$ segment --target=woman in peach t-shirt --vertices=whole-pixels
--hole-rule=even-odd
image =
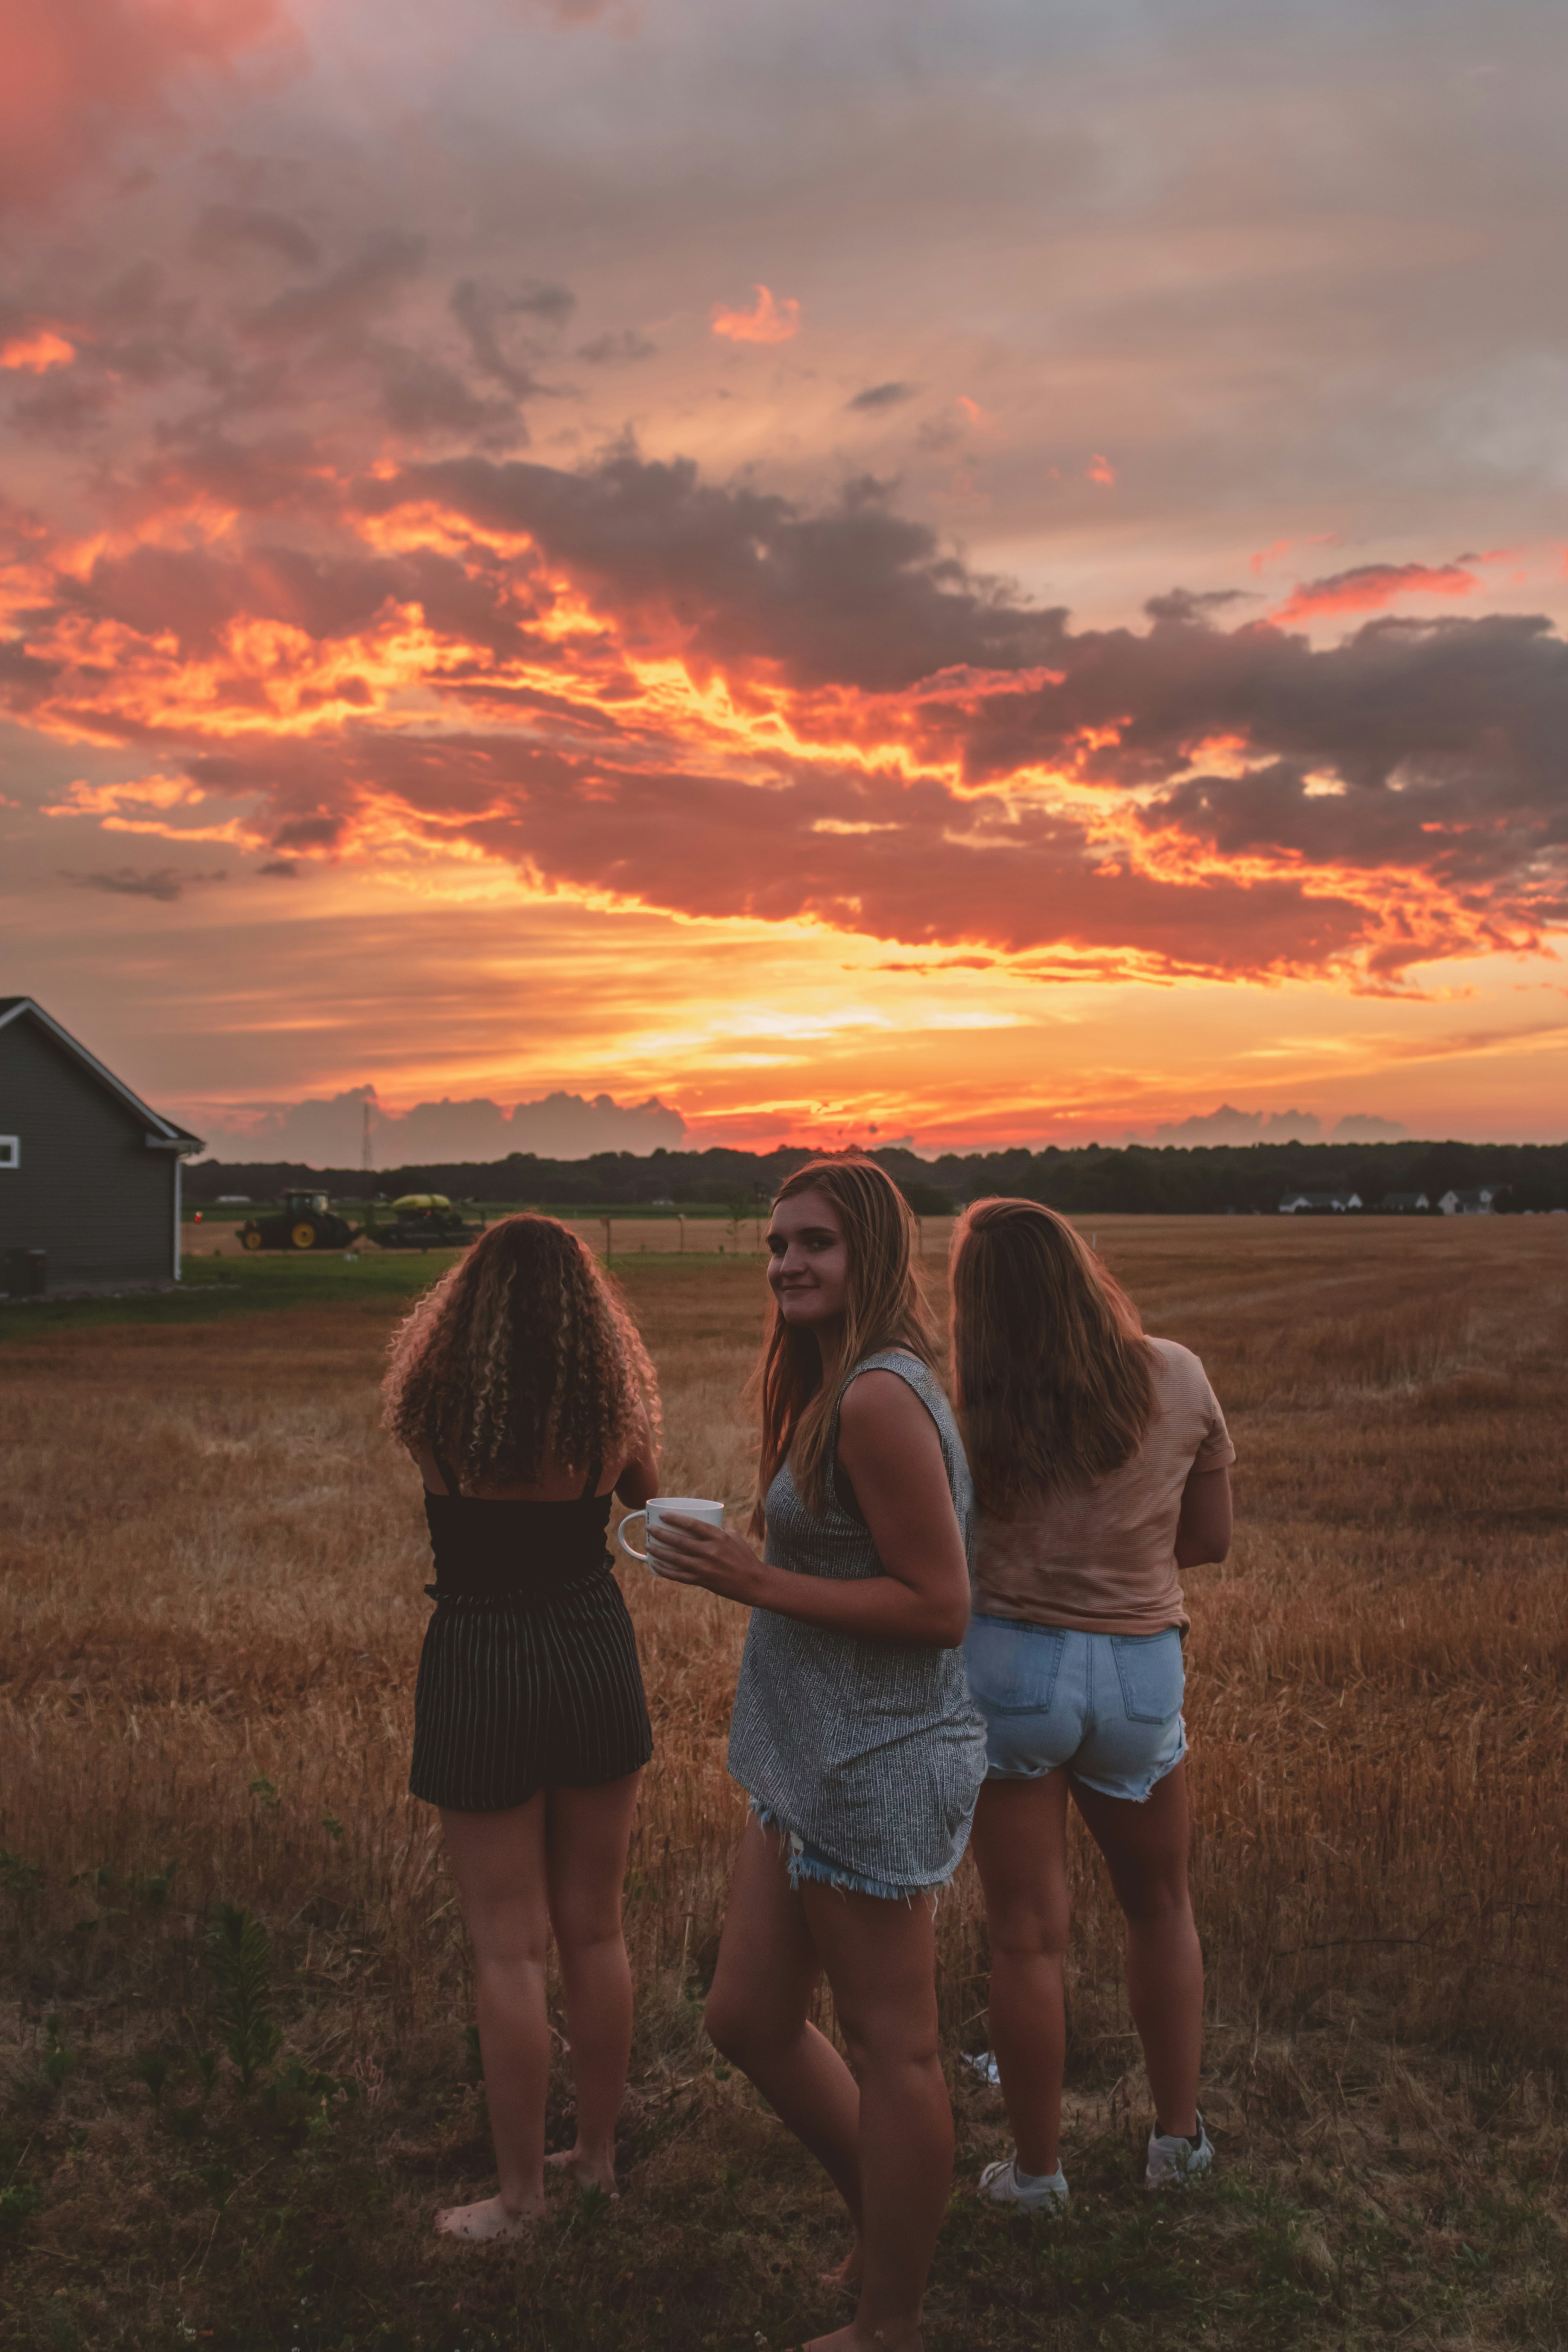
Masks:
[[[1214,2158],[1196,2105],[1201,2053],[1202,1959],[1189,1897],[1181,1570],[1225,1558],[1231,1534],[1230,1466],[1236,1453],[1199,1359],[1173,1341],[1145,1338],[1135,1307],[1065,1219],[1036,1202],[995,1199],[973,1206],[953,1238],[952,1378],[982,1517],[974,1554],[974,1612],[964,1654],[972,1693],[988,1724],[988,1773],[975,1813],[972,1844],[984,1886],[992,1948],[991,2035],[1016,2148],[981,2177],[993,2200],[1035,2209],[1068,2203],[1058,2143],[1065,2042],[1062,1968],[1068,1937],[1067,1813],[1068,1792],[1105,1857],[1127,1922],[1127,1987],[1157,2110],[1143,2177],[1150,2188],[1207,2172]]]

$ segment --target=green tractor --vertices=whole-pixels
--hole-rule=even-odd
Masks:
[[[291,1191],[284,1193],[279,1213],[247,1220],[239,1229],[239,1241],[247,1254],[268,1249],[287,1249],[300,1252],[346,1247],[359,1237],[359,1230],[331,1210],[325,1192]]]
[[[367,1223],[366,1236],[384,1249],[461,1249],[485,1230],[483,1224],[467,1222],[446,1196],[426,1192],[402,1196],[390,1203],[390,1223]]]

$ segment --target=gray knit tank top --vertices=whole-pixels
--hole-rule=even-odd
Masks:
[[[728,1769],[757,1804],[850,1873],[906,1889],[944,1885],[963,1855],[985,1766],[985,1729],[967,1689],[961,1649],[875,1642],[757,1609],[752,1614],[737,1686]],[[886,1574],[868,1528],[841,1500],[837,1467],[838,1412],[835,1410],[824,1511],[814,1517],[801,1499],[786,1463],[766,1496],[766,1561],[795,1572],[847,1580]],[[844,1385],[870,1370],[887,1370],[903,1379],[924,1403],[936,1424],[950,1489],[967,1552],[972,1550],[975,1519],[973,1488],[952,1408],[933,1372],[903,1350],[887,1350],[858,1361]]]

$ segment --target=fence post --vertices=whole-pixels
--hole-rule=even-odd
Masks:
[[[609,1262],[613,1247],[613,1230],[611,1218],[605,1216],[600,1221],[604,1226],[606,1237],[605,1249],[605,1262]]]

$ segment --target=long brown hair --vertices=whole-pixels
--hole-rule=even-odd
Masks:
[[[1135,1305],[1066,1219],[1039,1203],[1001,1197],[974,1203],[955,1228],[951,1256],[953,1387],[981,1509],[1005,1519],[1028,1505],[1086,1487],[1130,1460],[1148,1429],[1154,1409],[1152,1355]]]
[[[394,1332],[384,1385],[384,1425],[409,1447],[430,1446],[452,1463],[461,1482],[472,1486],[536,1483],[547,1463],[584,1474],[618,1464],[647,1417],[657,1436],[661,1419],[656,1375],[635,1324],[616,1288],[579,1238],[555,1219],[522,1213],[493,1224],[417,1304]]]
[[[913,1213],[886,1170],[868,1158],[815,1160],[794,1172],[779,1189],[773,1203],[815,1190],[833,1204],[841,1221],[847,1254],[847,1305],[837,1380],[830,1386],[825,1381],[821,1350],[812,1332],[788,1324],[778,1302],[750,1389],[760,1408],[762,1438],[757,1498],[750,1527],[755,1535],[765,1526],[765,1496],[774,1476],[787,1459],[801,1498],[814,1514],[824,1508],[828,1452],[834,1412],[849,1370],[868,1355],[897,1346],[934,1369],[937,1349],[935,1329],[916,1282],[910,1246],[917,1229]]]

